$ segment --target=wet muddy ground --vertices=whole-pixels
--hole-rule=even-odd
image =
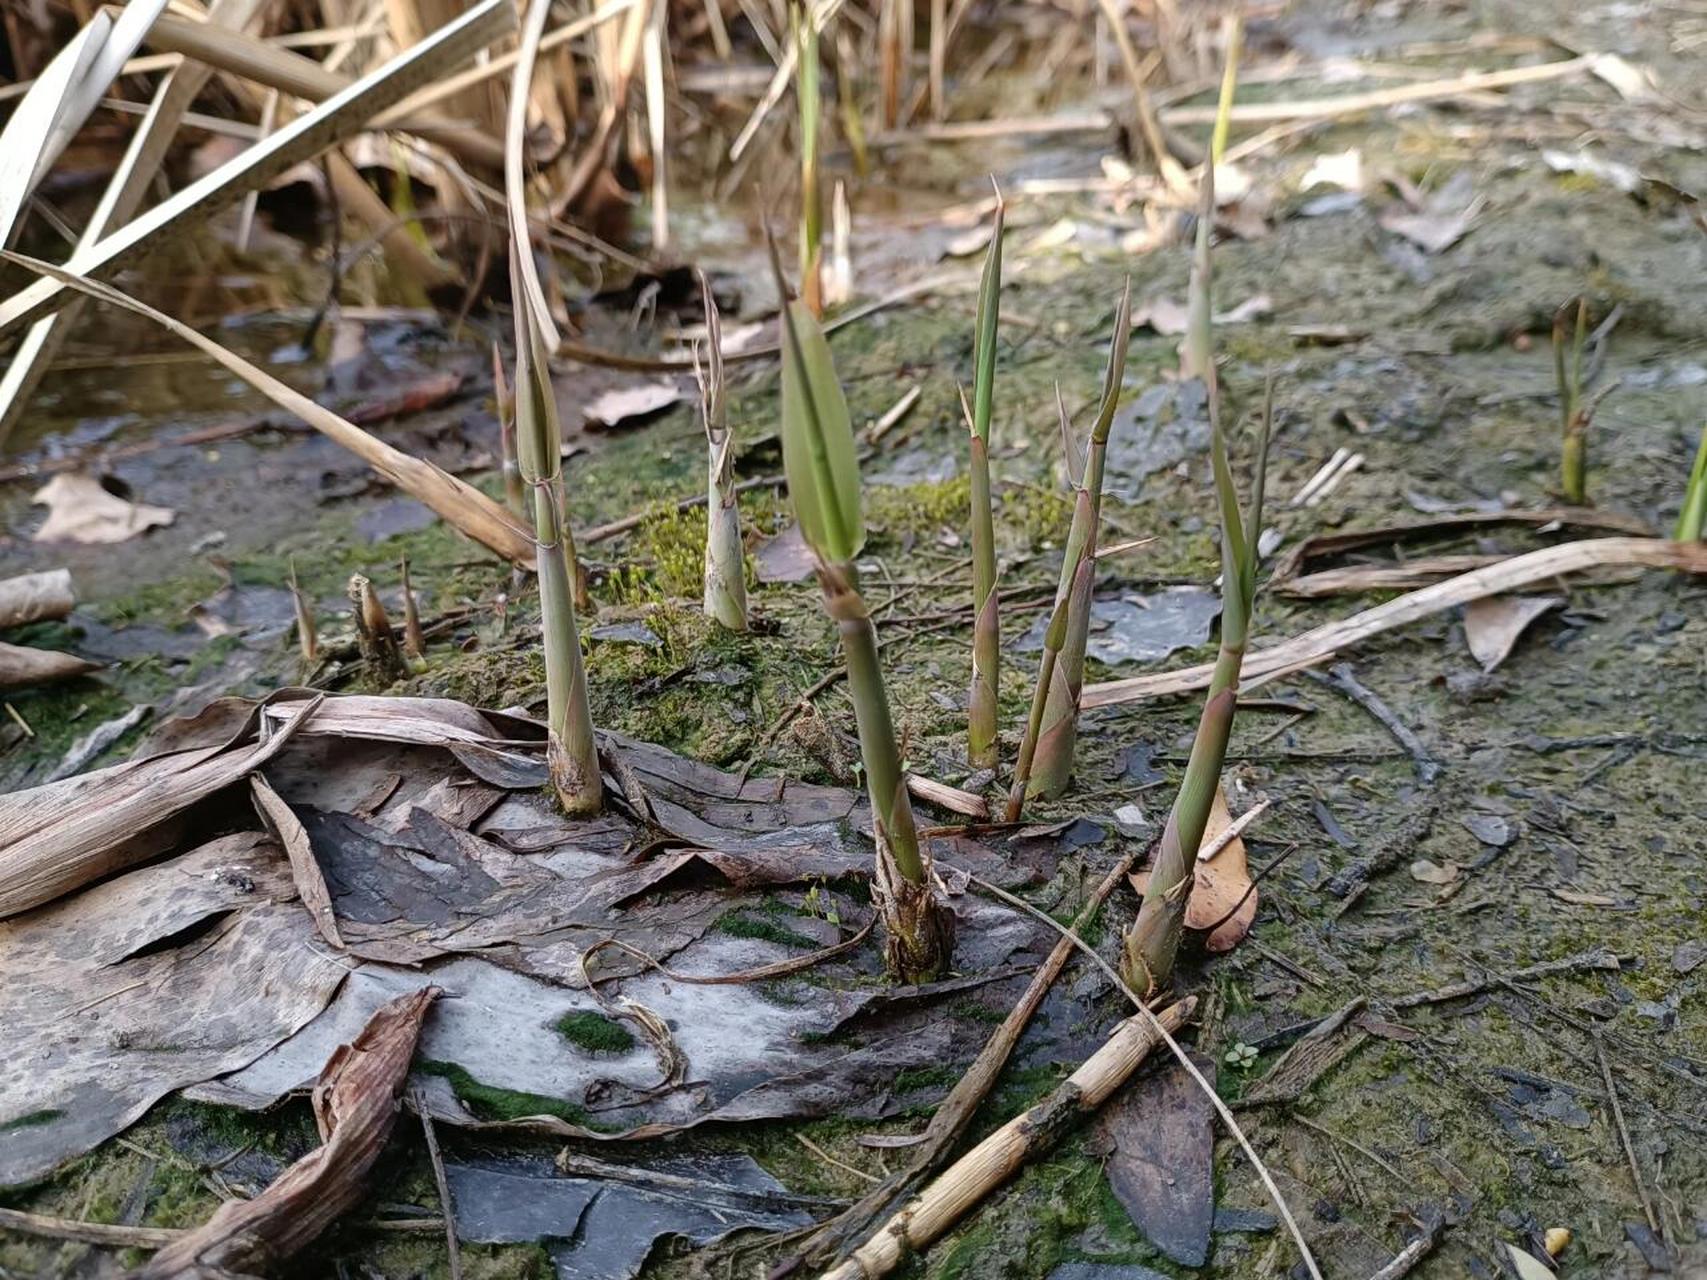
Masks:
[[[1248,941],[1183,976],[1206,1000],[1198,1043],[1332,1278],[1372,1275],[1423,1222],[1445,1230],[1416,1276],[1501,1275],[1503,1246],[1567,1227],[1562,1275],[1621,1276],[1707,1268],[1707,799],[1707,583],[1653,571],[1576,579],[1492,675],[1471,660],[1456,613],[1418,623],[1346,654],[1350,674],[1421,747],[1420,756],[1340,683],[1298,677],[1264,689],[1239,721],[1228,761],[1235,809],[1261,793],[1275,802],[1248,842],[1255,867],[1278,857]],[[1680,202],[1650,182],[1634,194],[1545,163],[1543,148],[1575,150],[1598,120],[1592,150],[1687,192],[1704,186],[1701,103],[1664,113],[1622,105],[1603,83],[1580,79],[1515,92],[1554,111],[1425,110],[1326,128],[1251,163],[1258,188],[1276,192],[1269,235],[1217,248],[1217,306],[1267,295],[1267,314],[1217,331],[1232,416],[1253,412],[1272,369],[1280,409],[1269,485],[1281,552],[1313,534],[1490,505],[1550,506],[1558,468],[1548,329],[1555,306],[1581,292],[1598,318],[1622,306],[1600,377],[1621,379],[1592,429],[1589,490],[1596,505],[1669,529],[1707,405],[1707,242]],[[254,693],[298,679],[284,583],[292,560],[333,642],[350,571],[390,584],[405,553],[437,632],[429,671],[406,685],[496,707],[543,698],[531,603],[506,571],[321,441],[282,423],[239,437],[145,453],[107,468],[142,500],[178,510],[173,526],[109,548],[34,545],[28,481],[0,487],[0,569],[69,564],[84,602],[70,623],[35,630],[113,664],[99,679],[8,698],[36,737],[8,727],[0,784],[40,782],[79,735],[139,704],[189,710],[224,691]],[[774,738],[769,727],[834,664],[833,636],[807,583],[758,583],[753,599],[766,626],[740,640],[714,634],[697,610],[701,513],[672,508],[701,484],[704,444],[685,404],[631,427],[582,435],[568,467],[574,520],[584,528],[650,510],[632,532],[584,546],[599,612],[587,632],[599,722],[726,767],[845,782],[850,707],[835,686]],[[867,585],[914,768],[963,784],[967,632],[940,626],[963,603],[964,439],[953,383],[970,377],[973,260],[934,261],[947,234],[874,217],[855,240],[871,293],[945,267],[965,282],[852,323],[832,340],[857,423],[878,418],[914,385],[920,401],[871,451]],[[1130,220],[1083,199],[1015,198],[997,389],[998,531],[1014,638],[1034,621],[1022,608],[1052,588],[1065,520],[1052,401],[1055,381],[1076,413],[1094,397],[1120,275],[1130,270],[1137,304],[1184,297],[1185,248],[1122,253]],[[1028,1170],[907,1272],[1096,1280],[1153,1275],[1281,1276],[1296,1262],[1249,1167],[1228,1138],[1215,1147],[1216,1225],[1207,1268],[1191,1271],[1137,1231],[1102,1177],[1098,1135],[1087,1128]],[[227,1191],[254,1190],[315,1140],[305,1103],[253,1116],[179,1101],[161,1104],[129,1135],[5,1204],[89,1219],[175,1227],[201,1220]],[[1174,390],[1175,338],[1137,331],[1111,460],[1106,540],[1155,539],[1104,562],[1098,599],[1146,608],[1169,586],[1208,587],[1217,570],[1203,435]],[[1072,793],[1038,817],[1088,819],[1087,841],[1027,892],[1064,917],[1126,844],[1165,813],[1197,712],[1188,698],[1087,712]],[[450,369],[467,376],[457,399],[381,428],[388,439],[495,486],[486,348],[423,318],[369,324],[363,357],[344,374],[310,358],[283,373],[354,404]],[[154,438],[267,414],[205,365],[174,358],[137,367],[71,369],[49,379],[23,454]],[[893,1156],[859,1144],[869,1120],[704,1130],[648,1156],[751,1158],[797,1197],[855,1198]],[[1379,226],[1390,192],[1326,201],[1296,187],[1312,156],[1352,148],[1431,191],[1458,187],[1485,202],[1460,242],[1432,255]],[[1514,8],[1293,26],[1303,49],[1347,53],[1483,31],[1541,35],[1542,17]],[[293,1265],[299,1275],[446,1275],[442,1238],[430,1232],[376,1232],[350,1221]],[[1626,27],[1608,9],[1577,18],[1569,40],[1646,62],[1674,92],[1689,83],[1657,11]],[[775,377],[762,363],[733,389],[743,478],[777,473]],[[395,1141],[362,1219],[437,1201],[414,1133]],[[104,1275],[112,1256],[0,1234],[0,1275]],[[1001,176],[1094,174],[1100,138],[1009,146]],[[1256,633],[1274,640],[1375,602],[1369,595],[1305,602],[1261,593]],[[1317,1072],[1264,1083],[1304,1028],[1362,998]],[[755,1275],[765,1245],[738,1237],[752,1252],[707,1257],[666,1244],[646,1264],[650,1275]],[[979,1123],[985,1131],[1042,1094],[1072,1064],[1030,1061],[1010,1070]],[[465,1275],[562,1275],[545,1245],[466,1246]],[[1500,529],[1406,544],[1402,554],[1528,550],[1558,536]],[[445,1132],[458,1160],[547,1160],[555,1146]],[[1285,501],[1341,446],[1366,459],[1319,507]],[[964,150],[918,202],[979,200],[983,158]],[[1034,660],[1010,648],[1000,684],[1011,757]],[[754,546],[788,523],[778,494],[760,486],[741,500]],[[882,1129],[916,1128],[949,1081],[936,1078],[895,1100]],[[300,324],[254,321],[222,336],[257,353],[300,341]],[[1094,680],[1208,657],[1201,621],[1172,656],[1090,670]],[[568,367],[558,381],[571,422],[613,378]],[[1110,949],[1134,901],[1117,895],[1099,934]],[[1335,88],[1252,86],[1248,100]],[[733,305],[752,277],[718,276]],[[1332,344],[1296,335],[1338,325]]]

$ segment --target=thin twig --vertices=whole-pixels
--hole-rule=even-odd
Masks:
[[[455,1226],[453,1203],[446,1171],[429,1106],[423,1092],[418,1087],[411,1089],[411,1101],[421,1121],[427,1150],[432,1168],[444,1219],[450,1280],[461,1280],[462,1274],[459,1243]]]
[[[1623,1115],[1622,1108],[1598,1028],[1591,1026],[1590,1036],[1606,1090],[1617,1132],[1627,1159],[1649,1228],[1663,1236],[1664,1229],[1655,1213]]]

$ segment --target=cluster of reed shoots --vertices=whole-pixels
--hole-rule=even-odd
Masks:
[[[746,632],[748,621],[743,544],[733,463],[733,436],[728,421],[719,314],[708,279],[700,274],[707,338],[706,363],[695,362],[701,400],[702,417],[708,448],[707,530],[703,577],[705,613],[731,632]]]
[[[903,982],[921,982],[940,977],[947,967],[953,944],[953,914],[937,900],[927,854],[920,841],[904,776],[900,748],[884,683],[875,628],[858,588],[857,557],[865,542],[858,463],[849,410],[822,329],[804,300],[790,298],[773,241],[772,265],[782,303],[781,326],[783,352],[781,430],[787,488],[802,536],[814,555],[826,612],[836,624],[854,710],[876,841],[874,899],[886,927],[886,963],[891,975]]]

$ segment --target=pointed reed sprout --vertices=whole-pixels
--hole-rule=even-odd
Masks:
[[[318,658],[318,635],[312,608],[300,588],[294,564],[294,558],[290,558],[288,569],[288,581],[293,603],[299,651],[305,669],[313,666]]]
[[[1575,301],[1574,333],[1567,339],[1572,303],[1567,303],[1555,313],[1552,329],[1552,341],[1561,417],[1561,491],[1566,501],[1574,505],[1586,503],[1586,435],[1590,410],[1585,411],[1582,400],[1583,356],[1587,331],[1587,301],[1579,296]],[[1567,363],[1567,340],[1569,345],[1568,368]]]
[[[1254,599],[1268,441],[1272,423],[1272,380],[1267,391],[1250,505],[1241,524],[1238,494],[1228,461],[1217,399],[1211,397],[1211,455],[1221,520],[1222,576],[1222,614],[1220,649],[1180,789],[1159,842],[1139,914],[1123,941],[1123,973],[1133,989],[1147,996],[1168,983],[1183,932],[1186,910],[1194,882],[1197,857],[1218,788],[1234,718],[1240,672],[1247,647]]]
[[[821,101],[818,34],[809,6],[794,10],[797,47],[796,89],[801,147],[799,253],[802,300],[816,318],[823,314],[822,247],[822,196],[819,172],[819,146]]]
[[[1688,483],[1682,510],[1672,537],[1678,541],[1701,541],[1707,521],[1707,427],[1704,427]]]
[[[803,538],[814,553],[826,611],[836,624],[846,666],[876,838],[874,900],[886,926],[886,966],[897,980],[910,983],[932,980],[945,972],[953,944],[953,914],[936,899],[927,852],[921,846],[906,786],[898,741],[882,675],[876,631],[859,591],[855,561],[865,541],[858,464],[848,407],[821,327],[802,300],[789,300],[773,241],[770,256],[783,306],[781,324],[783,351],[781,433],[788,491]]]
[[[400,563],[400,574],[404,613],[404,654],[412,670],[418,673],[426,669],[425,641],[416,600],[411,583],[408,558],[404,556]]]
[[[709,451],[707,503],[707,529],[703,576],[705,613],[731,632],[747,632],[748,622],[743,545],[733,464],[733,435],[728,425],[719,315],[710,285],[703,272],[699,274],[707,332],[707,360],[704,367],[694,361],[700,390],[703,423]]]
[[[968,419],[969,428],[971,528],[973,567],[973,648],[968,717],[968,758],[974,769],[993,768],[999,763],[998,718],[998,685],[1000,642],[996,562],[988,453],[993,401],[996,343],[1001,282],[1002,241],[1005,210],[998,191],[993,231],[980,285],[976,321],[973,404]]]
[[[1063,793],[1071,776],[1095,572],[1080,572],[1086,566],[1094,566],[1107,442],[1118,405],[1131,329],[1131,283],[1128,277],[1116,313],[1100,402],[1083,463],[1078,465],[1071,439],[1071,427],[1057,387],[1058,408],[1068,455],[1068,479],[1077,492],[1057,588],[1056,605],[1067,604],[1064,640],[1049,673],[1046,705],[1036,737],[1034,768],[1025,794],[1049,799]]]
[[[376,684],[387,685],[406,676],[408,669],[397,643],[389,617],[369,578],[359,573],[349,579],[347,594],[351,602],[359,652]]]
[[[602,784],[575,608],[575,566],[563,504],[559,421],[542,339],[528,299],[519,282],[519,267],[512,247],[516,341],[515,412],[518,467],[530,497],[541,608],[541,627],[547,679],[547,759],[552,785],[564,810],[571,815],[596,814],[602,806]]]

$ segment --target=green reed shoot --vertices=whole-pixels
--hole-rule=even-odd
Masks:
[[[1683,506],[1673,536],[1676,541],[1700,541],[1707,522],[1707,427],[1704,427],[1687,486]]]
[[[974,389],[969,424],[971,546],[973,561],[973,651],[968,717],[968,755],[973,768],[994,768],[999,761],[998,721],[998,686],[1000,643],[996,562],[988,450],[993,404],[1001,272],[1002,242],[1005,210],[998,191],[993,230],[980,284],[975,331]]]
[[[1026,795],[1047,798],[1063,793],[1071,774],[1093,594],[1095,561],[1102,486],[1109,435],[1118,405],[1130,335],[1131,282],[1128,277],[1116,311],[1098,412],[1090,433],[1088,449],[1082,461],[1077,457],[1069,420],[1057,394],[1070,482],[1077,492],[1057,588],[1056,606],[1067,605],[1065,631],[1058,656],[1049,667],[1045,708],[1036,734],[1034,763]]]
[[[1228,460],[1217,397],[1210,399],[1212,468],[1220,512],[1223,571],[1220,649],[1183,779],[1159,843],[1141,908],[1123,943],[1123,974],[1134,990],[1147,995],[1167,985],[1184,928],[1186,910],[1195,879],[1196,860],[1218,788],[1234,718],[1240,672],[1247,647],[1255,592],[1268,441],[1272,423],[1272,381],[1266,396],[1250,503],[1242,520],[1238,494]]]
[[[703,422],[708,448],[707,531],[703,577],[705,613],[728,630],[742,633],[749,629],[743,544],[733,463],[733,435],[728,422],[719,314],[709,281],[701,272],[699,277],[707,334],[707,360],[702,367],[696,354],[696,374],[699,384]]]
[[[1573,304],[1568,302],[1555,313],[1552,328],[1553,351],[1561,414],[1561,492],[1567,502],[1582,506],[1586,501],[1586,436],[1591,409],[1585,410],[1582,394],[1584,348],[1586,344],[1588,311],[1586,299],[1574,299],[1575,321],[1573,330],[1569,319]]]
[[[826,611],[836,624],[847,671],[876,839],[875,902],[887,928],[886,963],[896,980],[920,983],[940,976],[947,966],[953,942],[953,915],[935,899],[926,850],[921,846],[904,777],[901,754],[883,678],[875,627],[858,589],[856,559],[865,541],[858,462],[848,407],[821,327],[804,300],[790,300],[773,241],[770,254],[781,300],[782,372],[781,434],[788,491],[804,541],[813,552]]]
[[[818,34],[808,5],[795,10],[795,32],[797,47],[796,91],[800,137],[800,184],[799,263],[802,299],[815,318],[822,315],[822,236],[823,206],[819,167],[819,155],[821,100]]]
[[[565,812],[575,815],[598,813],[602,805],[602,782],[575,612],[576,569],[570,533],[564,513],[560,424],[548,370],[546,350],[527,297],[519,282],[515,250],[512,246],[512,273],[516,340],[515,431],[519,472],[530,498],[541,606],[541,624],[547,683],[548,768],[554,789]]]

